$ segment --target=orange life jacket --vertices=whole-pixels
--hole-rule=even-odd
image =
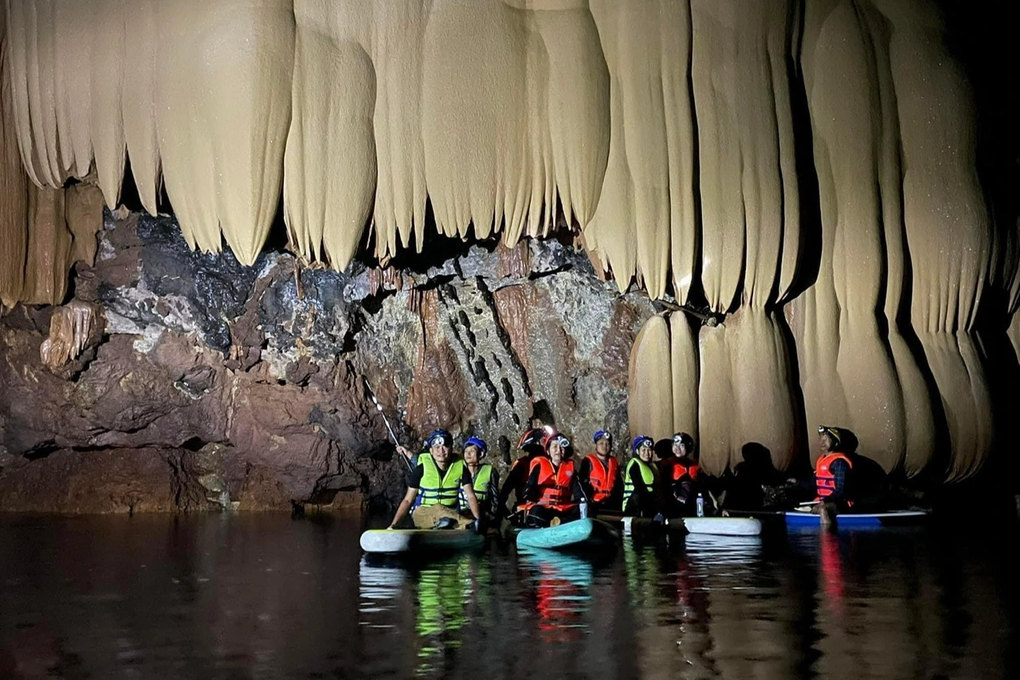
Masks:
[[[556,510],[567,510],[573,507],[571,487],[574,473],[574,466],[572,461],[562,461],[558,469],[554,468],[550,459],[546,457],[538,457],[532,461],[530,468],[531,473],[537,468],[539,472],[537,481],[540,494],[537,502],[528,502],[521,507],[528,508],[538,505],[552,508]]]
[[[675,457],[671,457],[659,461],[660,472],[663,478],[675,482],[683,480],[686,477],[692,481],[696,480],[700,470],[700,466],[696,464],[688,466],[684,465],[681,460]]]
[[[837,460],[844,460],[852,469],[852,463],[848,457],[841,453],[830,453],[830,454],[822,456],[816,461],[816,468],[815,473],[817,494],[818,498],[815,500],[820,500],[832,495],[835,490],[835,476],[830,470],[831,465]]]
[[[604,502],[612,495],[619,471],[619,463],[614,457],[609,456],[608,465],[604,465],[596,454],[590,454],[585,457],[589,462],[591,467],[588,480],[594,492],[591,501],[596,502]]]

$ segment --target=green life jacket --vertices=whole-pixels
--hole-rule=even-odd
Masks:
[[[491,494],[491,478],[493,467],[489,464],[482,464],[477,473],[473,478],[472,484],[475,495],[480,506],[484,506]],[[459,493],[459,510],[470,510],[462,489]]]
[[[622,507],[626,508],[628,501],[635,493],[635,487],[631,479],[631,470],[633,466],[638,465],[640,472],[642,481],[647,488],[653,488],[657,479],[657,469],[652,465],[645,463],[635,456],[627,464],[624,475],[624,487]]]
[[[462,460],[456,460],[450,463],[445,473],[442,474],[430,453],[421,453],[418,458],[419,464],[423,466],[424,472],[414,507],[434,505],[438,504],[453,508],[457,506],[464,469],[464,464]]]

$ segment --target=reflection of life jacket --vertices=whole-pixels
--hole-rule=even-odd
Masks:
[[[474,475],[472,482],[474,493],[480,506],[484,506],[491,496],[491,476],[493,468],[490,464],[482,464],[479,468],[478,472]],[[462,490],[459,493],[459,509],[463,511],[469,509],[466,498]]]
[[[419,455],[419,464],[423,466],[424,472],[414,507],[440,504],[449,507],[457,507],[462,478],[464,474],[464,464],[462,460],[457,460],[450,463],[445,473],[441,473],[430,452]]]
[[[815,475],[818,500],[823,499],[833,494],[836,486],[835,481],[835,476],[830,470],[831,465],[837,460],[844,460],[848,466],[852,468],[852,463],[848,457],[841,453],[830,453],[830,454],[822,456],[817,460]]]
[[[689,466],[684,465],[681,459],[675,457],[671,457],[660,461],[658,465],[660,473],[664,479],[673,482],[684,481],[686,480],[693,481],[697,479],[700,468],[696,463]]]
[[[639,468],[642,481],[647,489],[653,489],[655,485],[658,475],[657,469],[653,466],[644,462],[635,456],[628,463],[624,475],[624,483],[623,506],[625,509],[629,500],[635,494],[636,490],[631,480],[631,470],[636,464]]]
[[[574,466],[572,461],[562,461],[558,469],[554,468],[550,458],[540,457],[532,460],[530,471],[538,470],[537,484],[539,491],[539,497],[537,502],[528,502],[521,507],[529,508],[538,505],[560,510],[567,510],[573,506],[571,485],[573,480]]]
[[[604,465],[596,454],[590,454],[586,456],[591,466],[588,480],[593,490],[592,502],[603,502],[609,499],[614,489],[619,470],[618,461],[611,455],[608,460],[608,465]]]

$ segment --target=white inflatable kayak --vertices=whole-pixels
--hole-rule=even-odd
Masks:
[[[735,536],[757,536],[761,534],[762,525],[759,519],[744,517],[705,517],[675,518],[667,519],[665,523],[657,522],[648,518],[625,517],[621,519],[625,535],[630,535],[633,531],[650,530],[684,531],[689,534]]]
[[[378,530],[367,530],[361,535],[360,542],[361,548],[367,553],[396,554],[418,552],[438,552],[468,549],[480,547],[484,542],[484,537],[472,531],[464,530],[411,529],[407,530],[395,529],[382,529]]]

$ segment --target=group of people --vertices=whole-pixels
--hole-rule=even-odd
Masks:
[[[660,518],[693,515],[713,506],[699,484],[699,465],[693,439],[688,433],[675,433],[669,450],[657,456],[653,438],[642,435],[631,441],[631,459],[623,467],[613,455],[613,434],[601,429],[592,436],[593,451],[575,462],[571,440],[549,426],[531,428],[522,435],[517,447],[521,454],[512,465],[503,486],[493,465],[483,462],[488,446],[478,436],[466,439],[461,458],[453,458],[451,433],[439,429],[430,434],[421,453],[415,454],[403,446],[397,449],[408,463],[407,488],[389,527],[394,528],[410,514],[416,528],[471,528],[500,523],[504,517],[521,526],[539,527],[553,525],[585,516],[624,515]]]
[[[479,436],[466,439],[461,458],[452,456],[453,438],[445,429],[432,432],[418,455],[399,445],[398,450],[408,465],[407,490],[389,526],[393,529],[409,515],[416,528],[474,528],[500,524],[504,517],[521,526],[538,527],[554,525],[582,517],[608,515],[657,518],[710,515],[723,511],[699,473],[700,467],[693,437],[683,431],[673,435],[668,447],[658,446],[650,436],[640,435],[631,441],[629,461],[623,467],[613,455],[613,434],[601,429],[592,436],[593,451],[576,462],[570,439],[548,426],[527,429],[517,444],[521,455],[515,460],[502,487],[497,469],[484,461],[489,447]],[[818,429],[820,454],[811,480],[788,480],[792,484],[809,485],[824,519],[853,507],[853,474],[855,446],[850,444],[851,432],[823,425]],[[740,465],[736,477],[741,478]]]

